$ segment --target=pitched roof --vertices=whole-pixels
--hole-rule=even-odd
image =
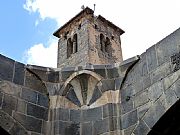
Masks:
[[[94,11],[88,7],[85,8],[85,9],[80,12],[66,23],[53,33],[53,35],[59,38],[61,38],[59,36],[59,32],[67,26],[73,21],[77,18],[82,15],[84,16],[88,14],[92,14],[93,16],[94,12]],[[106,23],[111,27],[119,31],[121,36],[124,32],[123,30],[111,22],[105,19],[103,16],[100,15],[96,18],[100,20],[101,20],[101,21]]]

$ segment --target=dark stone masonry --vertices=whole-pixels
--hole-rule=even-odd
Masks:
[[[51,68],[32,65],[25,65],[4,56],[0,55],[0,133],[14,135],[180,135],[180,100],[180,29],[177,30],[148,49],[142,54],[126,60],[122,59],[121,41],[120,37],[124,31],[100,15],[95,17],[92,10],[87,7],[56,31],[53,35],[59,38],[58,47],[58,68]]]

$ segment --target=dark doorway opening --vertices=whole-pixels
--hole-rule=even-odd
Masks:
[[[11,135],[1,127],[0,128],[0,135]]]
[[[179,100],[164,114],[154,126],[151,131],[150,131],[148,135],[180,135],[180,100]]]

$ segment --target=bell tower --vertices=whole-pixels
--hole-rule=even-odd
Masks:
[[[124,31],[100,15],[99,16],[95,16],[93,10],[87,7],[66,23],[56,31],[53,35],[59,38],[58,47],[58,60],[57,67],[60,68],[71,66],[82,66],[88,64],[110,64],[118,62],[120,62],[124,59],[122,58],[121,41],[120,37],[124,32]]]

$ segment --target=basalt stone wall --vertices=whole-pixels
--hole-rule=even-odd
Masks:
[[[147,135],[150,131],[159,134],[164,134],[157,131],[151,131],[153,127],[157,122],[171,106],[179,100],[179,94],[180,88],[179,90],[180,78],[179,80],[180,74],[179,70],[180,50],[180,28],[173,33],[147,50],[147,51],[140,56],[140,60],[134,65],[127,75],[120,91],[121,99],[120,97],[121,103],[121,129],[124,135]]]
[[[0,56],[0,126],[11,134],[14,135],[18,135],[16,134],[22,135],[29,134],[33,135],[37,134],[41,134],[43,125],[43,121],[46,121],[48,118],[48,112],[49,100],[46,94],[46,89],[44,85],[40,79],[23,64],[12,60],[8,58],[1,55]]]

